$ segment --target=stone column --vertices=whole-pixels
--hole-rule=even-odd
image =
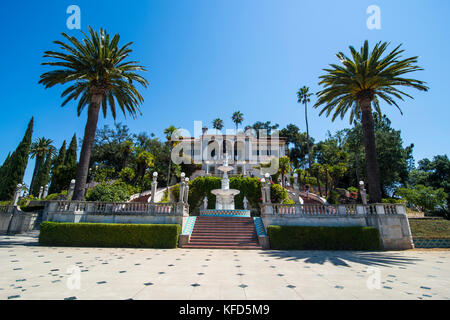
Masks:
[[[183,171],[181,174],[181,178],[179,192],[179,201],[181,204],[184,200],[184,187],[185,183],[184,180],[185,174]]]
[[[265,186],[265,180],[263,177],[261,180],[261,186],[262,202],[263,204],[266,203],[266,199]]]
[[[155,172],[153,174],[153,180],[151,184],[151,203],[155,203],[155,197],[157,189],[157,178],[158,174],[159,173]]]
[[[270,175],[267,173],[265,174],[266,178],[265,188],[266,198],[266,202],[269,203],[271,202],[270,185],[271,185],[270,179]]]
[[[298,178],[298,174],[296,173],[293,174],[294,180],[294,185],[293,185],[295,197],[295,203],[298,204],[299,202],[299,191]]]
[[[41,186],[39,190],[38,199],[41,199],[42,198],[43,190],[43,186]]]
[[[48,195],[48,190],[49,186],[47,183],[44,187],[43,198],[45,199]]]
[[[16,190],[14,194],[13,201],[13,205],[16,206],[17,206],[19,200],[20,194],[22,190],[22,185],[20,184],[18,184]]]
[[[67,200],[72,200],[73,195],[75,186],[75,179],[72,179],[70,183],[69,189],[68,191]]]

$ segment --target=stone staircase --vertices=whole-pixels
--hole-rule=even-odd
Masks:
[[[253,218],[249,217],[235,217],[197,216],[195,224],[190,239],[189,243],[183,246],[183,248],[197,248],[220,249],[263,249],[259,244]]]

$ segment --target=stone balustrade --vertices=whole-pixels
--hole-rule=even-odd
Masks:
[[[109,202],[111,203],[102,202],[66,201],[55,201],[48,204],[48,212],[63,213],[84,212],[88,214],[108,215],[113,214],[143,214],[141,215],[150,214],[176,214],[179,204],[173,203],[144,203],[122,202]]]
[[[324,226],[344,227],[349,226],[358,226],[362,227],[367,226],[376,227],[379,231],[383,248],[391,250],[406,249],[414,248],[408,219],[405,206],[401,204],[372,204],[326,205],[304,204],[282,204],[264,203],[261,207],[261,217],[264,223],[265,228],[270,225]]]
[[[383,214],[390,215],[401,214],[405,214],[406,210],[403,205],[391,204],[370,204],[366,205],[358,204],[334,205],[299,204],[277,204],[267,203],[262,205],[262,213],[265,214],[281,215],[318,216],[335,216],[358,215]]]

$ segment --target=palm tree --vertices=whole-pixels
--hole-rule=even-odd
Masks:
[[[285,178],[286,174],[290,172],[291,168],[290,165],[290,161],[289,157],[285,156],[284,156],[279,159],[279,172],[281,175],[281,186],[286,187],[285,182]]]
[[[30,153],[31,159],[36,159],[31,182],[30,185],[30,190],[33,190],[33,186],[38,172],[43,160],[47,156],[53,156],[55,152],[55,147],[52,145],[53,141],[44,137],[42,137],[33,142],[30,147]]]
[[[122,165],[121,169],[123,169],[127,166],[128,162],[128,160],[130,156],[134,150],[135,149],[133,141],[129,140],[126,140],[120,144],[120,150],[123,156]]]
[[[244,120],[243,115],[240,111],[237,111],[233,113],[232,117],[232,121],[235,123],[236,127],[236,132],[237,132],[239,124],[241,124],[243,121]]]
[[[219,119],[221,118],[215,118],[217,119],[213,120],[213,128],[214,128],[220,131],[224,127],[223,120]]]
[[[350,111],[350,124],[358,120],[362,122],[365,149],[367,176],[371,203],[381,202],[381,191],[380,178],[375,141],[372,107],[381,117],[380,100],[385,101],[388,105],[397,107],[401,111],[395,99],[403,100],[403,97],[413,98],[408,94],[399,90],[398,86],[405,86],[424,91],[429,90],[423,81],[403,77],[405,74],[423,69],[416,65],[418,57],[414,57],[403,59],[401,55],[405,50],[400,50],[401,45],[397,46],[394,50],[382,57],[389,44],[385,42],[378,42],[370,53],[367,39],[358,53],[352,46],[349,47],[352,55],[351,59],[341,52],[336,55],[343,65],[331,64],[329,69],[323,69],[327,73],[321,76],[319,84],[324,86],[323,90],[318,93],[318,100],[314,106],[315,108],[324,105],[320,113],[328,116],[333,112],[332,120],[334,121],[339,115],[341,119]]]
[[[124,61],[132,51],[130,48],[131,42],[119,47],[120,34],[116,34],[111,39],[106,30],[100,29],[100,34],[89,26],[89,36],[83,32],[84,38],[81,42],[75,38],[62,33],[69,43],[65,43],[61,41],[53,41],[60,46],[61,52],[45,51],[44,58],[56,59],[55,61],[45,62],[41,64],[60,68],[43,74],[39,83],[49,88],[57,84],[72,83],[60,96],[65,97],[62,107],[72,100],[78,100],[77,112],[79,116],[85,107],[88,106],[88,114],[78,167],[76,173],[76,182],[73,199],[83,201],[88,173],[90,157],[100,110],[106,118],[108,107],[115,120],[117,106],[124,114],[128,113],[134,118],[139,111],[139,105],[145,101],[135,86],[136,82],[147,88],[148,82],[134,71],[144,71],[146,70],[135,61]]]
[[[309,88],[305,86],[301,87],[303,88],[300,88],[298,92],[297,91],[298,103],[304,104],[305,108],[305,116],[307,135],[307,143],[308,157],[309,173],[311,176],[311,157],[310,152],[309,133],[309,129],[307,113],[307,105],[310,101],[310,96],[314,94],[310,93],[309,92]]]
[[[168,140],[170,150],[170,154],[168,170],[167,181],[167,185],[166,187],[168,191],[171,176],[170,172],[171,168],[171,161],[172,163],[171,156],[172,150],[176,143],[177,142],[172,141],[172,136],[176,136],[179,137],[178,132],[179,129],[172,125],[170,126],[164,130],[164,134],[166,135],[166,139]]]

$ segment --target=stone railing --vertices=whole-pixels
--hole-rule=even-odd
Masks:
[[[261,206],[261,217],[264,223],[265,228],[270,225],[293,226],[306,226],[341,227],[359,226],[360,227],[373,227],[379,230],[380,238],[383,248],[389,250],[410,249],[414,247],[412,237],[405,206],[402,204],[372,204],[364,205],[360,204],[334,205],[294,204],[278,204],[266,203]]]
[[[361,205],[357,204],[335,205],[298,204],[275,204],[269,203],[262,205],[262,214],[285,215],[306,215],[313,216],[360,215],[383,214],[388,215],[403,214],[405,213],[405,209],[403,205],[389,204],[377,204]]]
[[[173,203],[144,203],[122,202],[113,202],[109,203],[103,202],[94,202],[72,201],[55,201],[48,204],[48,212],[64,213],[83,212],[90,214],[164,214],[176,214],[179,204]]]

